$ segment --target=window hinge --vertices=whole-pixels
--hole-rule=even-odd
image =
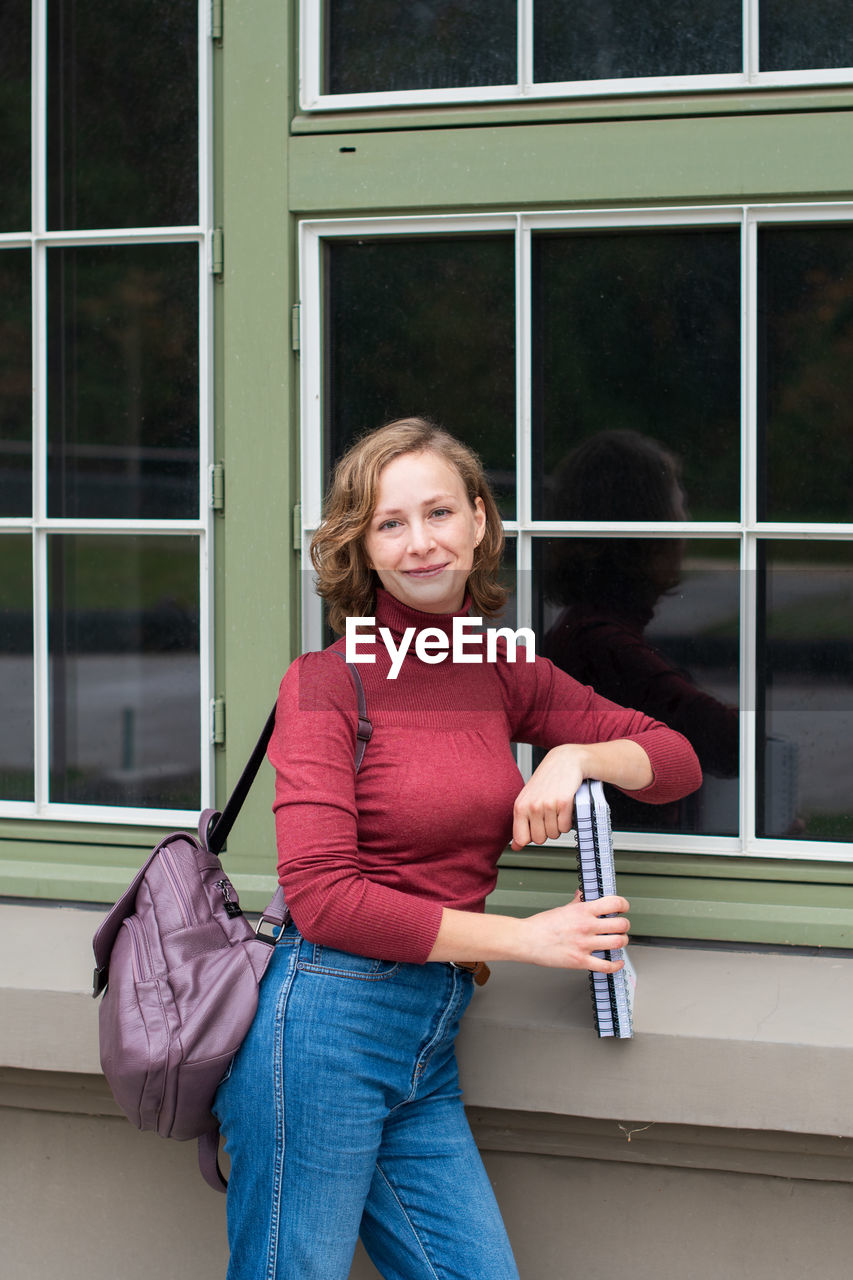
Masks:
[[[225,741],[225,697],[217,696],[210,700],[210,740],[213,745],[223,745]]]
[[[211,258],[210,267],[211,273],[215,276],[222,276],[224,271],[224,240],[222,228],[214,228],[212,232],[211,241]]]
[[[297,552],[301,552],[302,544],[301,503],[296,503],[293,509],[292,527],[293,537],[293,549]]]
[[[291,307],[291,342],[292,350],[296,352],[300,352],[300,304],[298,302]]]
[[[211,464],[209,471],[209,506],[213,511],[224,511],[225,495],[224,463]]]
[[[221,41],[223,37],[224,5],[224,0],[211,0],[211,38],[215,41]]]

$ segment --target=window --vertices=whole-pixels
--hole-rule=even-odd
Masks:
[[[846,766],[853,740],[850,656],[853,637],[853,447],[845,416],[852,397],[853,207],[805,205],[535,214],[304,223],[301,230],[303,498],[304,545],[319,518],[323,476],[357,431],[402,414],[427,412],[477,448],[496,487],[510,540],[516,626],[533,626],[540,651],[605,694],[675,724],[695,745],[707,778],[700,793],[677,805],[651,808],[614,797],[614,822],[625,850],[848,862],[853,830]],[[304,647],[323,643],[320,613],[306,583]],[[531,749],[518,749],[523,769],[535,763]]]
[[[398,0],[303,0],[301,11],[302,107],[307,110],[409,104],[634,92],[712,90],[850,81],[853,64],[853,33],[849,0],[707,0],[699,6],[687,0],[616,0],[605,5],[589,0],[568,5],[558,0],[434,0],[414,6]]]
[[[209,788],[208,536],[210,250],[208,177],[206,8],[190,0],[158,0],[143,7],[124,0],[93,6],[18,2],[5,6],[0,68],[4,90],[4,125],[0,135],[0,463],[0,688],[0,817],[171,823],[198,809]]]

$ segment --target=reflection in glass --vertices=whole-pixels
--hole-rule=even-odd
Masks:
[[[759,600],[758,723],[763,722],[766,745],[761,741],[756,773],[765,779],[765,788],[758,795],[757,835],[794,839],[853,841],[853,795],[850,784],[853,749],[853,546],[849,543],[812,543],[776,541],[762,544],[763,564],[758,582],[764,598]]]
[[[853,27],[850,0],[760,0],[759,19],[759,66],[761,71],[853,67]]]
[[[758,268],[762,304],[759,309],[759,438],[765,469],[760,496],[760,518],[778,521],[850,521],[853,510],[853,225],[766,227],[760,230]]]
[[[197,808],[200,802],[199,743],[199,550],[196,538],[58,535],[49,540],[51,744],[50,800],[54,802],[160,808]]]
[[[538,601],[540,650],[570,675],[620,705],[636,708],[680,731],[693,744],[706,778],[700,791],[678,803],[648,806],[615,792],[610,796],[614,826],[618,829],[725,835],[738,834],[739,719],[738,710],[739,561],[737,543],[644,538],[546,538],[536,543],[534,597]]]
[[[326,93],[355,93],[512,84],[516,83],[517,31],[516,0],[422,0],[414,5],[407,0],[326,0],[323,25],[326,36]]]
[[[34,798],[33,632],[32,593],[32,557],[30,536],[2,535],[0,539],[0,707],[0,800],[31,802]]]
[[[0,250],[0,516],[25,516],[30,514],[32,502],[32,419],[31,300],[30,253],[26,250]]]
[[[325,436],[329,466],[359,434],[396,417],[419,415],[434,419],[479,452],[504,516],[515,516],[515,334],[514,247],[511,235],[327,241]]]
[[[193,243],[58,249],[48,250],[48,504],[51,517],[190,518],[198,514],[199,393],[198,388],[198,248]]]
[[[740,430],[740,246],[738,230],[728,229],[537,234],[533,242],[533,386],[534,518],[569,519],[559,508],[559,469],[567,453],[582,440],[604,431],[631,430],[653,438],[680,457],[692,518],[737,520],[739,514]],[[589,508],[589,519],[637,519],[609,505]]]
[[[198,224],[198,6],[195,0],[99,0],[98,4],[70,3],[48,4],[48,195],[49,227],[56,229],[191,225]]]
[[[31,71],[31,0],[0,0],[0,126],[0,232],[30,230],[30,149],[31,115],[30,85]]]
[[[583,80],[649,76],[710,75],[741,71],[742,0],[705,0],[701,5],[692,0],[628,0],[575,0],[571,5],[562,0],[534,0],[534,79],[539,82]]]

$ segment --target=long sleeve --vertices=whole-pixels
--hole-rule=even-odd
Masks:
[[[597,694],[588,686],[581,685],[545,658],[538,658],[534,664],[522,662],[502,667],[503,677],[512,687],[511,700],[516,713],[512,731],[514,739],[547,748],[568,742],[587,743],[626,738],[638,742],[649,758],[654,775],[652,784],[640,791],[630,793],[632,797],[653,804],[666,804],[696,790],[702,783],[702,773],[695,751],[683,735],[641,712],[620,706]]]

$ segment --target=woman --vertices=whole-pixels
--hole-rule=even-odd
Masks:
[[[524,920],[483,913],[484,899],[495,883],[497,858],[510,838],[515,849],[570,830],[574,793],[584,777],[593,776],[659,803],[699,786],[700,771],[692,750],[681,736],[638,713],[609,704],[542,659],[475,663],[425,661],[410,645],[393,679],[391,647],[399,653],[408,628],[429,629],[435,655],[460,612],[493,616],[504,599],[495,577],[503,544],[500,519],[477,457],[452,437],[422,419],[401,419],[356,443],[338,465],[312,555],[333,628],[343,631],[347,617],[373,618],[382,638],[360,668],[374,732],[357,775],[354,762],[358,704],[351,674],[340,657],[344,641],[297,659],[283,679],[270,757],[277,774],[275,807],[280,877],[293,918],[264,978],[257,1017],[216,1100],[232,1163],[228,1212],[232,1279],[346,1280],[358,1234],[385,1279],[509,1280],[518,1276],[497,1206],[464,1117],[453,1048],[458,1022],[472,994],[476,962],[507,959],[548,966],[616,971],[623,962],[597,959],[592,952],[626,945],[625,899],[578,900]],[[523,786],[509,744],[518,739],[550,749],[529,782]]]

